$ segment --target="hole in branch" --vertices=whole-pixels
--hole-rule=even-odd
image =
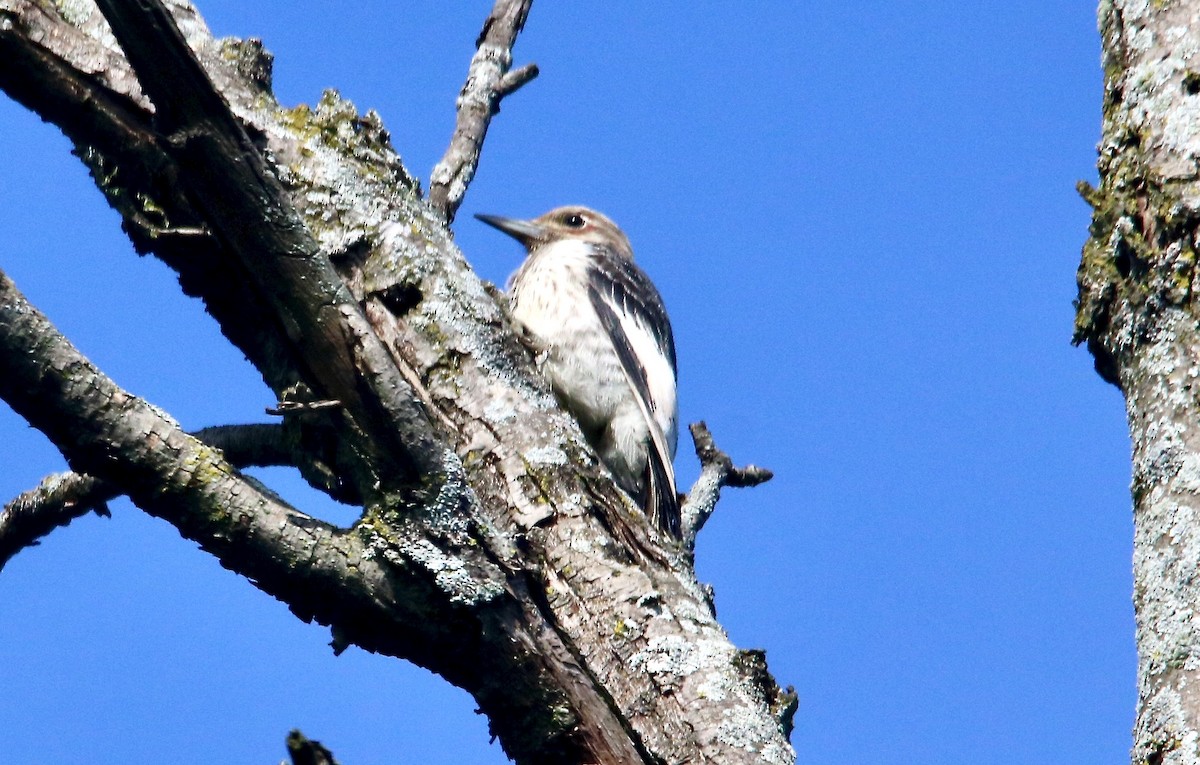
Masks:
[[[423,294],[417,286],[409,284],[395,284],[375,293],[390,312],[397,316],[403,316],[416,307],[423,298]]]
[[[1195,95],[1200,94],[1200,72],[1192,71],[1188,70],[1184,75],[1183,80],[1183,88],[1186,93],[1190,95]]]
[[[1133,264],[1133,254],[1131,249],[1127,243],[1122,239],[1116,243],[1114,258],[1114,264],[1118,272],[1122,278],[1128,278],[1132,272]]]

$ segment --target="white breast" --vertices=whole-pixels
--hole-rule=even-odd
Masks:
[[[592,308],[587,290],[588,246],[580,242],[564,241],[544,247],[528,260],[514,276],[510,286],[511,311],[514,318],[545,346],[547,353],[545,369],[557,393],[570,402],[572,411],[586,428],[601,426],[612,418],[627,387],[617,358],[609,340]]]
[[[627,490],[640,491],[649,447],[649,430],[609,338],[596,315],[588,293],[589,244],[570,240],[557,242],[539,249],[515,274],[509,285],[512,316],[546,348],[547,356],[544,370],[557,394],[578,421],[608,467]],[[662,358],[650,330],[628,319],[622,325],[636,354],[645,361],[652,402],[648,402],[673,455],[677,438],[675,380],[668,362]]]

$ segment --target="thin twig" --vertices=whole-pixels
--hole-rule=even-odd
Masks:
[[[734,466],[730,457],[716,447],[712,436],[703,421],[689,425],[695,446],[695,452],[701,463],[701,472],[682,507],[683,540],[686,547],[693,548],[697,534],[714,512],[722,487],[746,488],[756,486],[771,479],[774,474],[769,470],[751,465],[740,468]]]
[[[500,101],[537,76],[539,70],[533,63],[510,71],[514,43],[526,20],[532,0],[497,0],[476,43],[477,50],[472,59],[466,81],[456,102],[457,112],[456,126],[448,149],[431,174],[429,201],[448,224],[452,222],[478,167],[481,150],[491,119],[499,110]]]
[[[279,401],[275,407],[266,407],[264,413],[275,416],[282,416],[292,414],[308,413],[341,408],[343,404],[338,400],[322,400],[306,402],[296,401]]]

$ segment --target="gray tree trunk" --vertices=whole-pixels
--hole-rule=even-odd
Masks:
[[[1137,629],[1139,695],[1132,756],[1134,763],[1200,763],[1200,306],[1195,282],[1200,215],[1200,1],[1113,0],[1101,2],[1099,16],[1105,77],[1103,137],[1099,149],[1099,188],[1082,188],[1095,213],[1080,267],[1076,342],[1087,342],[1100,374],[1124,392],[1133,451],[1134,555],[1134,601]]]
[[[271,58],[256,41],[214,40],[191,4],[174,0],[112,0],[64,3],[0,0],[0,89],[64,130],[139,250],[155,254],[178,272],[182,289],[202,300],[225,334],[256,365],[279,398],[282,427],[184,433],[170,417],[115,385],[80,353],[0,274],[0,396],[58,445],[77,475],[57,476],[10,504],[0,518],[0,564],[18,548],[115,494],[125,494],[306,619],[331,626],[336,646],[354,645],[419,663],[473,694],[508,754],[520,763],[792,763],[787,737],[796,700],[772,681],[761,654],[731,646],[694,571],[690,545],[722,486],[752,482],[698,431],[704,470],[684,512],[691,525],[682,541],[662,538],[607,477],[571,419],[560,411],[510,327],[500,300],[474,275],[446,228],[467,186],[494,103],[534,72],[509,69],[512,42],[529,4],[502,0],[488,19],[460,106],[460,133],[427,201],[393,149],[377,114],[362,115],[331,91],[315,107],[281,108],[270,92]],[[295,464],[312,485],[363,508],[361,520],[345,530],[310,517],[240,473],[238,467],[269,462]]]

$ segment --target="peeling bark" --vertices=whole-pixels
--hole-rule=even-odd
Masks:
[[[1132,754],[1133,763],[1191,764],[1200,761],[1200,639],[1200,449],[1200,306],[1195,286],[1200,210],[1200,3],[1104,0],[1099,13],[1105,75],[1103,138],[1099,147],[1099,188],[1080,187],[1095,212],[1080,266],[1075,341],[1088,343],[1100,375],[1124,392],[1133,448],[1134,560],[1134,601],[1137,631],[1139,696]]]
[[[695,579],[690,548],[660,536],[605,472],[572,420],[560,410],[509,326],[504,310],[455,248],[445,223],[457,202],[423,200],[375,114],[362,115],[332,91],[313,108],[282,109],[270,92],[270,57],[256,41],[214,40],[191,4],[176,0],[105,0],[100,7],[74,2],[68,11],[21,0],[0,0],[0,88],[66,132],[139,250],[155,254],[178,272],[183,290],[202,299],[226,336],[255,364],[278,397],[292,454],[310,484],[364,510],[351,529],[339,529],[310,518],[239,473],[219,452],[182,432],[170,418],[112,384],[49,326],[6,280],[0,287],[0,395],[50,437],[75,469],[130,496],[140,508],[163,518],[303,618],[331,626],[336,649],[352,644],[419,663],[473,694],[508,754],[521,763],[792,762],[787,736],[796,700],[772,681],[760,653],[736,650],[714,617],[708,592]],[[708,442],[705,476],[691,504],[694,531],[704,522],[721,485],[746,485],[762,474],[738,470]],[[480,40],[502,33],[509,49],[529,3],[499,2]],[[500,71],[493,98],[514,90],[521,76]]]

